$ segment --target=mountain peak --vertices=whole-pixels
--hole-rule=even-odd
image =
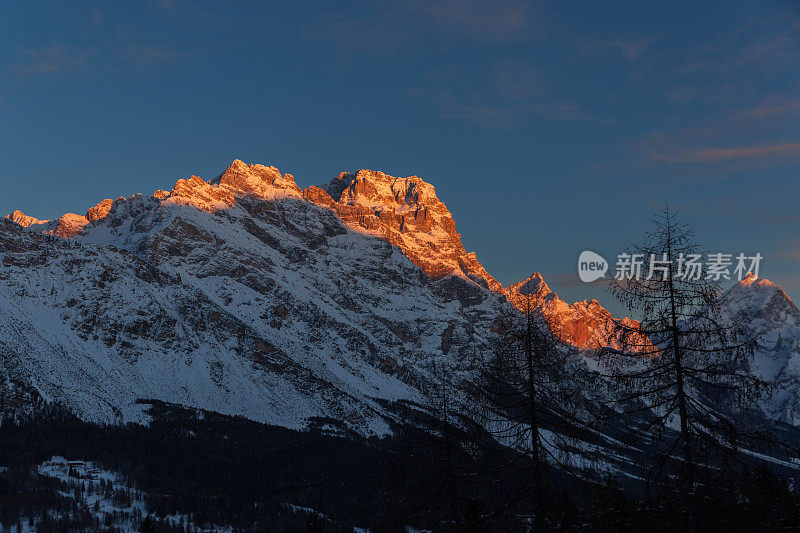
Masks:
[[[450,213],[436,195],[435,188],[417,176],[411,176],[404,178],[394,177],[379,171],[373,171],[366,168],[358,171],[347,187],[343,188],[339,202],[343,204],[380,209],[393,209],[397,212],[403,213],[428,206],[436,209],[441,215],[452,218]]]
[[[44,224],[49,222],[49,220],[41,220],[31,216],[27,215],[23,212],[19,210],[16,210],[10,214],[6,215],[5,218],[10,220],[18,224],[23,227],[28,227],[32,225],[40,224]]]
[[[86,215],[80,215],[73,213],[66,213],[60,217],[57,221],[53,222],[49,220],[41,220],[27,215],[21,211],[17,210],[5,217],[26,228],[35,225],[48,225],[43,228],[37,228],[46,233],[51,233],[57,236],[67,238],[73,237],[82,231],[84,227],[90,223],[104,218],[109,212],[113,204],[114,200],[110,199],[105,199],[87,211]]]
[[[320,187],[328,193],[334,201],[338,202],[340,199],[344,190],[348,188],[354,177],[350,172],[342,171],[337,177],[332,179],[327,185]]]
[[[211,212],[234,205],[235,201],[232,194],[223,187],[218,186],[214,186],[197,176],[192,175],[189,179],[179,179],[168,195],[161,195],[157,193],[153,196],[160,199],[164,196],[163,201],[170,203],[184,205],[191,205],[200,209]]]
[[[748,273],[745,278],[739,281],[740,284],[745,285],[751,285],[761,278],[757,277],[753,272],[748,272]],[[763,280],[766,281],[771,284],[772,283],[767,280]]]
[[[765,278],[760,278],[751,274],[725,292],[720,300],[726,312],[745,317],[747,321],[762,319],[766,314],[771,316],[778,322],[788,317],[800,327],[800,311],[786,292],[778,285]],[[780,319],[775,317],[784,317]]]
[[[249,165],[243,161],[237,158],[233,160],[224,173],[235,172],[245,172],[249,170]]]
[[[73,213],[66,213],[59,218],[57,226],[53,232],[56,236],[64,238],[70,238],[79,234],[90,222],[86,216],[80,215]]]
[[[549,287],[539,272],[535,272],[525,280],[511,285],[507,288],[508,292],[526,296],[545,296],[553,292]]]
[[[546,315],[559,331],[568,332],[568,341],[582,347],[591,341],[604,342],[609,315],[597,302],[580,302],[570,305],[557,297],[537,271],[521,282],[504,289],[482,266],[475,255],[465,250],[451,213],[437,196],[435,187],[418,176],[395,177],[381,171],[362,169],[354,173],[342,172],[323,188],[310,187],[305,191],[298,188],[291,174],[282,174],[278,168],[256,164],[250,165],[237,158],[217,178],[207,181],[197,176],[178,180],[170,192],[158,191],[150,198],[166,205],[173,204],[189,206],[211,213],[231,208],[247,197],[270,201],[291,197],[315,203],[325,209],[330,209],[353,230],[380,237],[399,249],[413,263],[434,280],[456,277],[470,280],[479,286],[506,297],[517,308],[524,310],[529,302]],[[106,216],[114,209],[114,201],[106,199],[88,211],[86,216],[67,214],[59,220],[53,233],[63,237],[72,237],[83,233],[86,226]],[[462,295],[466,302],[469,295]]]
[[[288,173],[282,174],[277,167],[258,164],[249,165],[239,159],[235,159],[222,174],[209,181],[194,175],[187,179],[179,179],[171,191],[157,190],[152,197],[171,203],[194,206],[205,211],[213,211],[236,204],[235,196],[251,196],[263,199],[273,199],[287,197],[302,197],[302,191],[296,184],[293,176]]]
[[[277,196],[299,196],[301,192],[292,175],[287,173],[282,175],[279,169],[273,166],[266,166],[259,164],[249,165],[236,158],[219,177],[211,182],[225,187],[235,194],[249,194],[264,198],[273,198]]]
[[[307,197],[334,209],[343,221],[370,231],[378,231],[391,244],[399,247],[407,257],[433,279],[442,279],[452,274],[468,278],[479,285],[496,292],[502,292],[502,286],[479,263],[475,254],[466,252],[461,241],[461,235],[456,232],[455,223],[452,215],[445,205],[436,195],[434,187],[416,175],[403,178],[391,176],[383,172],[361,169],[354,175],[349,172],[342,172],[325,186],[308,188]],[[320,189],[326,193],[325,198],[318,195]]]
[[[765,278],[757,276],[750,271],[745,278],[739,281],[730,289],[731,291],[738,290],[758,290],[767,291],[782,290],[781,287]]]
[[[109,199],[105,199],[87,211],[86,217],[89,222],[94,222],[103,218],[108,215],[113,204],[115,200]]]
[[[596,299],[579,301],[569,304],[560,298],[547,284],[539,272],[534,272],[529,278],[506,287],[503,291],[510,303],[523,312],[530,308],[544,316],[554,333],[563,341],[580,349],[595,350],[600,347],[608,346],[619,350],[623,345],[623,333],[610,313]],[[626,318],[620,321],[626,323],[633,323],[632,319]]]

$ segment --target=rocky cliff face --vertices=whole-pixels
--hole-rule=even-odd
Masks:
[[[14,222],[25,228],[29,227],[33,225],[42,225],[47,224],[50,220],[40,220],[34,217],[29,216],[19,210],[15,210],[15,211],[5,217],[5,218]]]
[[[629,318],[616,319],[594,299],[590,301],[586,300],[569,304],[560,299],[556,293],[551,290],[539,273],[534,273],[531,277],[524,281],[513,284],[501,291],[518,310],[525,311],[529,305],[532,310],[543,315],[561,340],[583,351],[593,353],[604,347],[622,349],[621,333],[618,323],[631,328],[636,322]],[[628,342],[641,343],[628,337]]]
[[[40,231],[45,234],[53,235],[64,238],[71,238],[79,235],[88,224],[104,218],[108,213],[113,204],[113,200],[107,198],[95,206],[89,209],[86,215],[79,215],[72,213],[67,213],[63,215],[56,221],[42,220],[29,216],[18,210],[4,217],[24,227]]]
[[[306,197],[332,207],[342,219],[366,230],[375,232],[397,247],[432,279],[441,279],[450,275],[466,276],[475,283],[499,293],[502,287],[479,263],[474,253],[468,253],[464,248],[451,213],[436,195],[434,187],[416,176],[405,178],[395,178],[380,172],[361,170],[354,176],[347,173],[341,174],[323,189],[311,187]]]

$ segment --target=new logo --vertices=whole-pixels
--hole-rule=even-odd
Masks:
[[[609,268],[609,264],[603,257],[596,253],[591,251],[582,251],[578,260],[578,273],[581,281],[588,283],[604,277]]]

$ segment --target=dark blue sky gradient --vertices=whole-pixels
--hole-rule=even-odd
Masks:
[[[217,175],[235,158],[274,165],[294,175],[301,186],[326,182],[343,170],[370,168],[400,176],[419,175],[434,185],[453,213],[465,244],[505,285],[538,270],[567,301],[594,297],[613,308],[607,294],[577,282],[575,262],[581,249],[592,249],[612,259],[667,201],[695,224],[704,247],[713,251],[763,253],[762,275],[780,284],[796,299],[800,294],[800,14],[797,2],[631,2],[610,8],[601,2],[306,2],[284,2],[265,7],[259,2],[52,2],[0,3],[0,213],[20,209],[38,218],[54,218],[67,211],[82,213],[103,198],[170,188],[179,177]]]

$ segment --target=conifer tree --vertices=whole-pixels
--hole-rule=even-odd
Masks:
[[[758,337],[733,317],[727,316],[720,304],[722,275],[713,266],[704,271],[701,252],[691,225],[681,222],[669,208],[653,219],[653,225],[641,242],[629,246],[625,254],[620,256],[617,275],[610,282],[610,291],[619,301],[639,317],[638,321],[619,321],[622,345],[618,348],[604,348],[607,364],[622,393],[617,402],[624,407],[620,410],[647,422],[630,422],[631,436],[651,442],[667,441],[655,472],[662,479],[669,473],[664,468],[675,452],[682,458],[676,469],[679,479],[690,484],[695,480],[701,455],[704,461],[715,452],[717,459],[747,439],[762,435],[761,429],[745,423],[748,405],[768,390],[767,384],[748,370],[748,362],[758,345]]]
[[[561,341],[557,331],[535,310],[529,296],[524,300],[525,308],[522,313],[516,310],[505,312],[494,326],[498,336],[494,349],[483,365],[483,372],[477,388],[478,399],[484,424],[500,442],[520,452],[528,471],[528,483],[514,491],[513,498],[530,502],[535,526],[544,527],[551,496],[556,495],[560,489],[550,476],[549,464],[557,465],[560,469],[575,474],[569,463],[569,437],[571,414],[576,411],[580,397],[570,386],[565,363],[574,351]]]

